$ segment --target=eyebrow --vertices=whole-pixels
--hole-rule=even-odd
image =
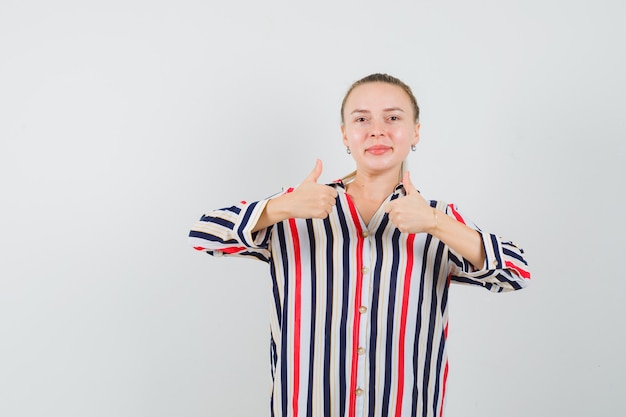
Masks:
[[[401,108],[397,107],[393,107],[389,108],[386,108],[382,110],[385,112],[389,112],[398,111],[403,112],[405,111]],[[367,113],[371,113],[371,111],[363,109],[355,109],[349,114]]]

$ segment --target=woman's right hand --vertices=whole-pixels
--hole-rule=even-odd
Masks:
[[[285,208],[290,214],[285,218],[315,218],[324,219],[331,213],[336,203],[337,191],[331,187],[317,182],[322,172],[322,161],[317,158],[315,167],[311,172],[294,191],[281,196],[284,200]]]
[[[331,213],[336,203],[337,191],[331,187],[317,182],[322,172],[322,162],[318,158],[314,168],[298,187],[291,192],[279,196],[268,201],[265,208],[253,230],[256,231],[270,226],[284,220],[291,218],[301,218],[305,219],[312,218],[324,219]]]

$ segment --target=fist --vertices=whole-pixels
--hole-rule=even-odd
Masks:
[[[317,182],[322,172],[322,162],[318,159],[313,170],[292,193],[288,194],[290,207],[291,217],[296,218],[315,218],[324,219],[331,213],[336,203],[336,199],[338,194],[334,188],[323,184],[318,184]]]
[[[405,172],[402,180],[406,193],[406,195],[388,203],[385,207],[385,210],[388,214],[390,220],[394,226],[404,233],[416,233],[429,232],[434,225],[432,208],[420,194],[410,180],[410,172]]]

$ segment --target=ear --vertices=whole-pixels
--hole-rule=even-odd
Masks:
[[[413,145],[417,145],[420,139],[419,131],[420,127],[420,123],[419,122],[415,124],[414,133],[414,138],[411,144]]]
[[[341,128],[342,136],[344,145],[347,146],[348,146],[347,136],[346,135],[345,127],[342,123]]]

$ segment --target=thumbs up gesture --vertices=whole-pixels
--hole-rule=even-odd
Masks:
[[[337,191],[333,188],[329,186],[317,183],[322,171],[322,164],[321,160],[317,159],[313,170],[293,192],[285,195],[284,197],[289,199],[289,205],[290,217],[295,218],[326,218],[332,210],[336,203]]]
[[[403,233],[416,233],[429,232],[433,226],[433,210],[417,190],[410,180],[410,174],[408,171],[404,173],[402,181],[406,192],[406,195],[388,203],[385,207],[385,211],[388,213],[390,221]]]
[[[278,197],[269,200],[252,230],[254,232],[268,227],[281,221],[292,218],[301,218],[305,219],[314,218],[318,218],[322,219],[326,218],[333,209],[336,203],[337,191],[333,188],[329,186],[317,183],[322,171],[322,162],[318,159],[313,170],[295,190],[290,193],[283,194]]]

